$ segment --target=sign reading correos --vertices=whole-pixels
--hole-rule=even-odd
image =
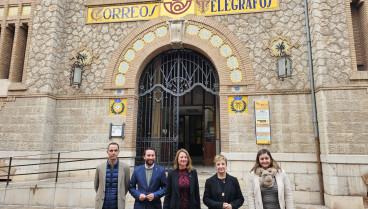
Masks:
[[[235,14],[252,12],[273,11],[279,9],[279,0],[164,0],[160,3],[154,3],[136,4],[116,6],[98,7],[88,8],[87,19],[88,24],[89,23],[116,22],[127,21],[146,20],[156,18],[160,16],[168,16],[172,18],[177,18],[182,17],[188,14],[204,15],[208,16],[212,15]]]
[[[148,3],[144,4],[126,5],[120,6],[98,7],[88,8],[87,17],[87,22],[89,23],[112,22],[131,21],[151,19],[159,17],[159,3]]]

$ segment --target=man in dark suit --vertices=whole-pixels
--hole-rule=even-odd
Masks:
[[[154,164],[155,158],[155,151],[151,148],[145,149],[144,156],[145,164],[135,168],[130,181],[129,192],[135,199],[134,209],[161,209],[162,207],[160,198],[165,195],[167,179],[166,178],[165,169],[159,166]]]

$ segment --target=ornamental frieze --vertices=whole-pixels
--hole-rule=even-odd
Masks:
[[[257,12],[262,12],[279,10],[279,0],[163,0],[162,2],[148,3],[142,3],[119,5],[95,7],[89,7],[87,11],[87,23],[98,23],[115,22],[130,21],[147,20],[157,18],[161,16],[167,16],[173,18],[179,18],[190,14],[199,15],[210,16],[214,15],[235,14]]]

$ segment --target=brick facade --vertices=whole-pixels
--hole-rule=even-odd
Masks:
[[[167,35],[157,37],[135,53],[135,57],[129,64],[129,69],[124,75],[126,79],[123,85],[116,85],[116,75],[127,51],[132,49],[134,43],[146,34],[164,26],[168,28],[168,17],[161,17],[148,21],[139,21],[91,24],[86,22],[87,7],[142,2],[138,0],[119,1],[115,0],[7,0],[0,3],[0,8],[4,8],[4,16],[0,17],[1,30],[0,41],[0,80],[0,85],[6,93],[0,100],[0,157],[7,157],[13,154],[38,154],[44,152],[78,151],[87,149],[102,148],[109,142],[109,125],[126,123],[125,139],[114,138],[125,150],[128,157],[134,157],[137,126],[139,79],[146,65],[157,55],[172,48],[169,30]],[[229,159],[228,171],[240,180],[242,186],[246,186],[249,171],[254,164],[255,153],[262,148],[269,149],[281,166],[288,173],[296,203],[320,204],[318,174],[310,88],[307,39],[305,25],[304,5],[301,1],[280,0],[280,9],[275,11],[229,15],[205,16],[188,15],[184,17],[186,24],[204,28],[219,36],[232,50],[232,54],[237,57],[243,78],[239,83],[231,80],[227,60],[209,40],[184,32],[183,47],[197,51],[210,60],[215,67],[219,76],[219,130],[221,150]],[[360,176],[368,172],[368,71],[358,71],[356,47],[350,6],[351,0],[308,1],[318,123],[326,205],[335,209],[344,197],[358,204],[367,191]],[[255,136],[254,101],[270,101],[271,145],[256,145]],[[288,40],[292,62],[292,77],[282,80],[277,78],[277,58],[272,53],[270,48],[273,41],[279,39]],[[70,66],[76,61],[75,55],[84,49],[92,53],[91,62],[83,68],[81,87],[69,86]],[[229,114],[227,97],[240,95],[248,97],[248,114]],[[127,99],[127,115],[109,115],[109,99]],[[18,8],[18,15],[8,17],[8,7],[16,5],[20,8],[27,5],[32,7],[30,15],[22,15],[22,11]],[[363,1],[363,26],[367,23],[367,2]],[[234,92],[231,87],[241,87],[242,91]],[[367,33],[363,30],[363,40],[368,40]],[[104,152],[97,152],[96,156],[104,156]],[[121,90],[123,94],[116,94],[115,90]],[[361,48],[367,48],[365,41]]]

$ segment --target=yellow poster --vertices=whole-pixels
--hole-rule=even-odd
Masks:
[[[229,114],[233,114],[237,113],[240,114],[244,114],[248,113],[248,100],[247,96],[229,96],[228,99],[228,112]]]
[[[256,140],[257,144],[271,144],[271,137],[270,116],[269,105],[269,101],[255,101],[254,104],[255,104],[255,108],[256,136]]]
[[[196,0],[196,4],[197,8],[196,13],[198,15],[210,15],[229,14],[244,13],[253,12],[270,11],[279,9],[279,4],[278,0]]]
[[[109,115],[126,115],[127,101],[127,99],[110,99],[109,111]]]
[[[129,21],[144,20],[151,19],[159,17],[159,3],[148,3],[144,4],[124,5],[118,6],[100,7],[88,8],[87,17],[87,22],[90,23],[114,22]]]
[[[189,14],[195,14],[195,0],[164,0],[161,4],[160,16],[167,16],[173,18],[179,18]]]
[[[268,101],[255,101],[255,109],[258,110],[269,110],[269,105]]]

